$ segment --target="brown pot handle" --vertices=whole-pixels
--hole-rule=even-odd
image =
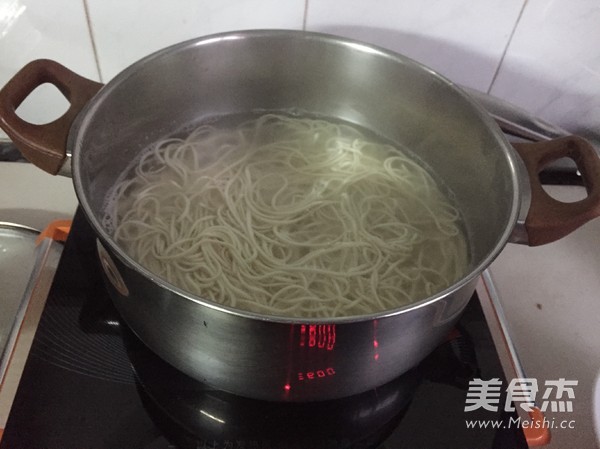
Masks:
[[[85,105],[100,89],[104,85],[80,76],[54,61],[41,59],[32,62],[23,67],[0,91],[0,126],[6,133],[26,158],[35,165],[52,174],[57,174],[63,164],[66,157],[68,132],[75,118]],[[44,83],[50,83],[57,87],[70,103],[69,109],[60,117],[54,121],[43,125],[32,124],[21,119],[15,112],[18,107],[33,90]]]
[[[600,216],[600,159],[594,148],[585,140],[575,135],[549,141],[536,143],[517,143],[513,144],[524,162],[528,172],[531,188],[531,205],[525,223],[529,239],[529,246],[535,246],[550,243],[567,235],[593,218]],[[571,203],[566,203],[556,200],[546,193],[539,180],[539,172],[548,164],[563,157],[574,159],[588,193],[585,199]]]

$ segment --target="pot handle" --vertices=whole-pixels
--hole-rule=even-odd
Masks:
[[[67,157],[67,139],[70,128],[77,115],[94,95],[102,88],[103,84],[88,79],[80,76],[54,61],[43,59],[39,59],[31,62],[22,68],[0,91],[0,126],[7,134],[24,156],[28,160],[43,170],[52,174],[58,174]],[[23,101],[39,86],[46,83],[50,83],[57,87],[70,103],[69,109],[60,117],[54,121],[47,124],[37,125],[25,121],[16,114],[16,110]]]
[[[575,136],[568,136],[546,142],[530,143],[514,143],[513,145],[522,159],[528,172],[531,190],[531,205],[525,221],[525,226],[528,236],[528,245],[536,246],[552,242],[567,235],[590,220],[600,216],[600,158],[592,145],[582,138]],[[552,198],[543,188],[539,179],[539,173],[546,165],[563,157],[573,158],[581,175],[588,194],[585,199],[571,203],[565,203]]]

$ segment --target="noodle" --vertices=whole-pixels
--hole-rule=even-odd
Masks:
[[[228,306],[264,314],[305,318],[361,315],[392,309],[427,297],[447,287],[466,273],[468,258],[458,210],[444,196],[428,172],[396,148],[367,140],[357,129],[327,121],[268,114],[231,129],[201,125],[185,138],[168,138],[144,153],[128,176],[115,187],[112,205],[107,212],[115,226],[113,237],[131,257],[152,272],[184,290]]]

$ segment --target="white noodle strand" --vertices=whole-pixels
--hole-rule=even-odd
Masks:
[[[264,314],[305,318],[361,315],[392,309],[427,297],[451,285],[467,272],[467,248],[458,210],[448,200],[427,171],[393,146],[368,141],[357,129],[324,121],[267,114],[233,130],[204,125],[197,128],[184,139],[169,138],[161,141],[139,159],[132,176],[115,187],[111,221],[115,223],[114,238],[132,258],[151,271],[187,291],[222,304]]]

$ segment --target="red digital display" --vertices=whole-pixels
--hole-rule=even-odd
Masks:
[[[317,326],[315,325],[310,325],[309,328],[309,347],[314,347],[316,343],[316,335],[317,331],[316,330]]]
[[[298,381],[308,381],[316,379],[321,378],[329,377],[335,375],[336,373],[333,367],[326,367],[328,368],[312,371],[298,372]]]
[[[308,346],[310,348],[326,349],[326,350],[330,351],[334,350],[336,338],[335,325],[325,324],[327,325],[300,325],[300,335],[299,346],[302,347]]]

